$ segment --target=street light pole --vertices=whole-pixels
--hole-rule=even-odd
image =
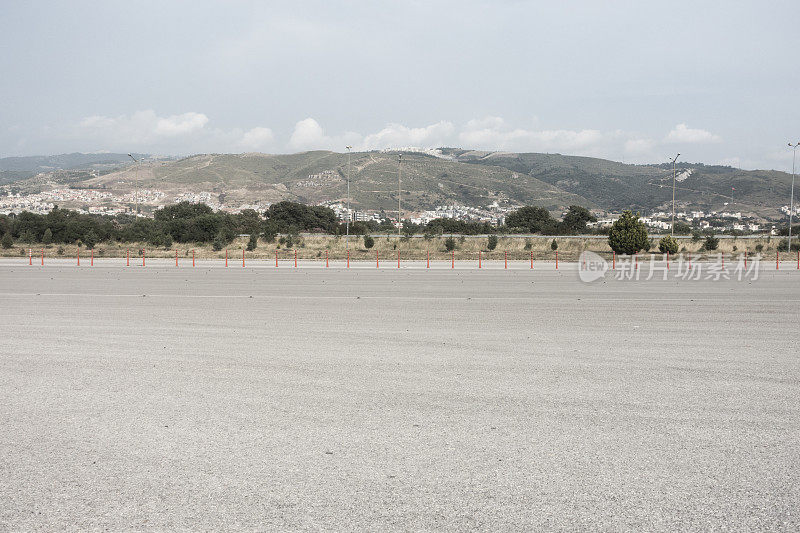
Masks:
[[[350,175],[351,152],[352,146],[346,146],[348,153],[347,185],[347,208],[346,231],[346,249],[349,250],[349,224],[351,216],[350,203]]]
[[[800,147],[800,142],[795,144],[789,143],[789,146],[793,148],[793,156],[792,177],[792,181],[790,197],[789,222],[789,226],[787,244],[787,251],[791,252],[792,223],[793,217],[793,202],[794,194],[795,170],[796,150],[799,145]]]
[[[398,157],[398,237],[400,236],[401,228],[401,179],[402,157],[402,152]]]
[[[672,213],[671,232],[670,236],[674,236],[674,230],[675,208],[675,198],[676,182],[675,165],[676,159],[680,156],[679,152],[671,162],[672,166],[673,181],[672,202]]]
[[[139,166],[140,168],[139,162],[136,158],[129,153],[129,157],[136,163],[136,181],[135,204],[135,215],[138,216],[139,212]]]

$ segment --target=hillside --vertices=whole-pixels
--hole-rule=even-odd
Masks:
[[[44,172],[50,172],[58,170],[85,170],[106,171],[128,165],[131,161],[129,154],[109,153],[86,154],[82,153],[72,153],[46,156],[28,156],[0,158],[0,184],[10,183],[28,178]],[[138,159],[146,156],[142,154],[133,154]]]
[[[670,210],[672,194],[672,175],[668,165],[633,165],[595,158],[533,153],[486,152],[441,148],[441,157],[417,152],[404,152],[402,170],[402,201],[405,209],[416,210],[447,204],[481,207],[497,202],[501,205],[533,204],[557,211],[573,203],[613,211],[630,208],[646,213],[655,210]],[[201,154],[177,160],[149,160],[134,166],[116,154],[93,154],[93,162],[83,161],[83,165],[116,165],[116,170],[90,171],[54,171],[14,183],[22,192],[35,192],[67,184],[84,189],[95,188],[125,195],[137,188],[161,191],[166,194],[152,200],[156,203],[173,202],[180,194],[206,192],[226,206],[237,207],[243,204],[262,204],[285,200],[313,203],[346,199],[347,154],[327,151],[312,151],[303,153],[274,155],[257,153],[235,154]],[[677,204],[679,210],[736,211],[768,218],[780,218],[779,207],[788,204],[791,174],[774,171],[745,171],[729,167],[682,163],[678,165]],[[351,196],[354,208],[394,211],[397,205],[397,152],[361,152],[352,154]],[[51,159],[43,161],[27,161],[29,169],[33,164],[56,163]],[[12,162],[7,157],[4,168],[14,172]],[[65,166],[71,164],[68,158],[60,163]]]
[[[241,203],[274,202],[285,199],[308,203],[346,199],[347,154],[324,151],[315,151],[286,155],[248,154],[217,154],[199,155],[168,163],[145,164],[139,169],[135,166],[82,182],[82,186],[93,186],[124,190],[138,181],[141,187],[172,192],[187,190],[196,192],[205,191],[224,194],[226,204],[237,205]],[[409,209],[421,209],[443,204],[486,205],[496,201],[531,204],[557,209],[562,205],[577,203],[593,206],[593,202],[540,180],[499,166],[477,166],[417,153],[404,153],[402,169],[402,202]],[[397,153],[366,152],[351,154],[351,195],[354,208],[397,210]]]
[[[672,190],[672,173],[669,165],[634,165],[587,157],[566,156],[555,154],[486,152],[447,149],[443,152],[459,161],[482,166],[498,166],[530,176],[572,193],[579,194],[593,203],[615,211],[627,208],[648,212],[652,210],[671,208]],[[701,164],[681,163],[675,166],[679,179],[676,188],[676,203],[680,209],[709,210],[731,210],[754,213],[766,217],[779,217],[779,206],[788,204],[791,186],[791,175],[784,172],[759,170],[748,171],[722,166],[708,166]],[[679,176],[686,171],[687,177]]]

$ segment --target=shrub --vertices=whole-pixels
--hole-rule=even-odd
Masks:
[[[498,243],[498,239],[497,235],[489,235],[487,245],[487,249],[491,251],[496,249]]]
[[[92,230],[91,230],[85,234],[84,239],[84,243],[89,249],[93,249],[99,240],[97,234]]]
[[[216,237],[214,239],[212,243],[212,249],[215,251],[219,251],[223,249],[226,243],[226,242],[222,233],[218,233]]]
[[[42,238],[42,242],[44,245],[48,245],[52,243],[52,238],[53,238],[51,229],[47,228],[44,233]]]
[[[258,240],[258,234],[254,233],[252,233],[248,241],[246,249],[249,251],[253,251],[257,248]]]
[[[57,254],[60,256],[64,254],[65,250],[64,250],[63,246],[59,246],[57,250]]]
[[[788,244],[788,240],[782,240],[778,245],[777,250],[780,252],[785,252],[789,249]],[[796,251],[800,250],[800,246],[797,242],[793,242],[791,246],[791,251]]]
[[[692,241],[694,242],[698,242],[702,239],[702,235],[699,231],[695,230],[693,231],[692,232]]]
[[[455,239],[451,236],[450,236],[445,240],[444,244],[447,251],[452,251],[456,248],[456,243]]]
[[[705,250],[712,251],[717,250],[719,243],[719,239],[712,235],[706,236],[706,238],[703,246]]]
[[[661,253],[668,253],[673,255],[678,252],[678,242],[674,237],[670,236],[663,236],[659,242],[658,248]]]
[[[639,219],[638,214],[634,215],[630,210],[626,210],[617,221],[614,222],[609,233],[608,241],[611,248],[618,254],[633,254],[649,247],[649,242],[646,227]]]
[[[557,239],[553,239],[550,246],[551,248],[551,250],[556,251],[558,248],[558,244],[556,240]]]
[[[374,239],[371,235],[367,234],[368,235],[364,235],[364,239],[363,240],[365,248],[370,249],[374,246],[375,242],[374,243]]]
[[[757,253],[761,253],[762,252],[764,247],[762,243],[761,245],[760,243],[755,246],[755,250]]]
[[[4,249],[8,249],[12,247],[13,245],[13,239],[10,233],[11,232],[6,232],[3,236],[1,241],[0,242],[0,243]]]
[[[530,239],[527,238],[525,239],[524,250],[528,251],[532,249],[532,243]]]

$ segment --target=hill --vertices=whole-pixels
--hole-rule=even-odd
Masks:
[[[43,172],[49,172],[59,170],[87,170],[106,171],[124,166],[132,162],[128,154],[108,153],[85,154],[81,153],[72,153],[46,156],[29,156],[0,158],[0,184],[13,182],[31,177]],[[138,159],[147,156],[143,154],[133,154]]]
[[[480,207],[496,202],[500,205],[539,205],[556,212],[571,204],[613,211],[629,208],[645,213],[671,209],[672,175],[669,165],[635,165],[594,158],[554,154],[489,152],[444,148],[437,154],[407,151],[402,153],[402,201],[404,209],[417,210],[452,204]],[[270,203],[287,200],[311,203],[345,200],[348,154],[325,151],[312,151],[293,154],[200,154],[177,160],[149,160],[137,165],[130,164],[119,154],[71,154],[37,162],[29,157],[28,168],[35,164],[86,165],[117,165],[117,169],[93,172],[57,171],[15,183],[23,191],[32,192],[66,184],[85,189],[97,188],[125,194],[137,188],[164,191],[156,202],[169,203],[182,194],[206,192],[226,206],[237,207],[243,204]],[[678,179],[676,195],[679,210],[736,211],[768,218],[780,218],[780,206],[787,205],[792,175],[775,171],[748,171],[722,166],[682,163],[677,166]],[[398,152],[360,152],[351,154],[351,193],[353,208],[395,211],[397,204]],[[25,158],[5,158],[5,169],[16,168],[8,160]]]
[[[556,154],[486,152],[451,149],[442,152],[458,161],[480,166],[498,166],[530,176],[555,186],[565,191],[581,195],[593,203],[615,211],[630,208],[644,212],[660,209],[671,210],[672,190],[672,174],[670,165],[634,165],[587,157],[567,156]],[[676,202],[680,209],[703,210],[732,210],[752,213],[766,217],[779,217],[779,207],[788,204],[791,187],[791,174],[766,170],[746,171],[725,166],[707,166],[700,163],[681,163],[675,166],[678,177],[676,188]]]

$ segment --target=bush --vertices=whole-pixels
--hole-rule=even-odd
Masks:
[[[163,242],[163,246],[167,249],[171,248],[173,244],[173,239],[171,235],[172,234],[166,233],[163,238],[162,240]]]
[[[254,233],[252,233],[249,239],[246,247],[247,251],[252,251],[256,249],[257,248],[258,240],[258,234]]]
[[[556,251],[558,248],[558,244],[556,240],[557,239],[553,239],[550,246],[552,251]]]
[[[788,240],[782,240],[779,244],[777,248],[778,252],[785,252],[789,249],[788,246]],[[796,242],[792,242],[791,249],[792,252],[800,250],[800,245]]]
[[[63,246],[59,246],[57,250],[57,254],[60,256],[64,254],[65,250],[64,250]]]
[[[696,230],[692,232],[692,241],[695,242],[699,242],[702,238],[702,234],[698,231]]]
[[[8,249],[12,247],[13,245],[13,239],[10,233],[6,232],[3,236],[1,241],[0,242],[0,243],[4,249]]]
[[[527,239],[525,239],[524,250],[528,251],[532,249],[532,244],[531,240],[526,238]]]
[[[448,251],[452,251],[456,248],[456,243],[455,239],[451,236],[450,236],[445,240],[444,245],[445,243],[445,249]]]
[[[670,236],[666,236],[661,238],[658,245],[659,251],[663,254],[669,253],[673,255],[678,252],[678,242],[674,237]]]
[[[84,237],[84,243],[89,249],[93,249],[99,240],[97,234],[93,230],[89,230]]]
[[[719,243],[719,239],[712,235],[706,237],[703,248],[708,251],[712,251],[717,250]]]
[[[757,253],[761,253],[762,252],[764,247],[762,243],[761,245],[760,243],[755,246],[755,250]]]
[[[212,249],[215,251],[219,251],[223,249],[226,243],[226,242],[222,233],[219,233],[214,239],[212,243]]]
[[[374,246],[375,242],[374,243],[374,239],[371,235],[367,234],[368,235],[364,235],[364,239],[363,240],[365,248],[370,249]]]
[[[42,242],[44,245],[48,245],[52,243],[53,236],[50,228],[47,228],[44,233],[42,238]]]
[[[614,222],[609,233],[608,242],[613,251],[619,254],[626,254],[631,255],[641,250],[649,248],[649,241],[646,227],[644,223],[639,220],[639,216],[633,214],[630,210],[626,210],[617,221]]]
[[[487,245],[487,249],[491,251],[496,249],[498,243],[498,239],[497,235],[489,235]]]

